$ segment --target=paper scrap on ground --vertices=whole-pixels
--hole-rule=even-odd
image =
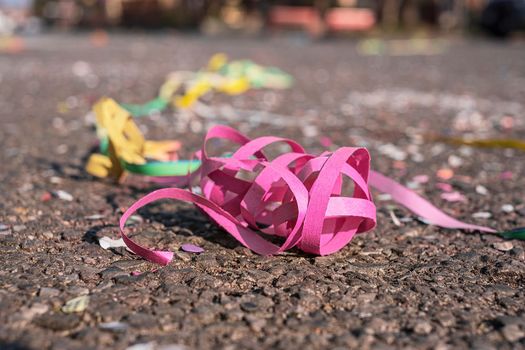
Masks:
[[[126,245],[122,239],[122,238],[117,239],[113,239],[109,237],[103,237],[99,239],[99,243],[102,248],[107,250],[108,249],[122,247],[126,247]]]
[[[83,295],[85,296],[80,296],[70,300],[66,302],[64,306],[61,308],[62,312],[67,313],[72,313],[81,312],[85,310],[88,306],[90,297],[87,295]]]
[[[204,252],[204,249],[202,247],[191,244],[183,244],[181,247],[182,250],[186,252],[193,253],[200,253]]]

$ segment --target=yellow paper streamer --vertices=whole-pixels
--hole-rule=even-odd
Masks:
[[[94,107],[94,111],[96,115],[97,129],[97,133],[101,139],[108,138],[109,144],[107,155],[99,154],[95,154],[91,155],[86,166],[86,170],[91,174],[98,177],[106,177],[110,176],[119,179],[123,174],[124,170],[120,160],[130,164],[145,164],[147,158],[163,161],[172,160],[176,160],[176,156],[175,152],[179,150],[181,146],[180,142],[176,141],[148,141],[144,137],[128,112],[117,104],[114,100],[107,98],[102,98]]]

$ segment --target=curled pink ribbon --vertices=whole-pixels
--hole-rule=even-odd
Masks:
[[[154,191],[140,199],[127,209],[120,220],[121,235],[128,248],[138,255],[150,261],[166,266],[173,258],[173,252],[152,250],[138,245],[125,234],[124,227],[127,220],[136,210],[156,200],[168,198],[192,202],[243,245],[259,254],[266,255],[276,254],[295,247],[312,254],[327,255],[342,249],[356,234],[371,230],[376,224],[376,209],[368,186],[391,195],[392,199],[431,223],[442,227],[495,232],[492,228],[464,223],[449,216],[412,191],[386,176],[370,170],[370,156],[366,148],[343,147],[331,153],[325,152],[318,156],[307,154],[301,145],[291,140],[272,136],[262,137],[251,140],[234,129],[224,126],[216,126],[207,133],[202,149],[196,156],[202,161],[201,168],[185,180],[199,178],[202,196],[180,188],[167,188]],[[231,157],[210,157],[205,150],[210,139],[221,139],[236,143],[240,146]],[[282,154],[270,161],[262,151],[265,147],[278,142],[288,144],[292,151]],[[345,177],[353,182],[354,187],[352,196],[342,196],[343,184]],[[260,233],[281,237],[285,241],[279,246],[265,239]],[[162,180],[165,184],[171,180],[178,185],[183,184],[180,178]]]

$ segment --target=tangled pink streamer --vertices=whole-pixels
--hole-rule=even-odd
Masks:
[[[330,153],[326,152],[318,156],[307,154],[302,146],[292,140],[271,136],[251,140],[234,129],[224,126],[216,126],[209,131],[205,138],[202,150],[197,153],[202,162],[201,168],[189,178],[199,178],[203,196],[178,188],[165,188],[150,193],[133,204],[121,217],[120,228],[123,240],[134,253],[150,261],[165,265],[173,259],[173,252],[151,250],[135,243],[124,233],[124,226],[130,215],[143,206],[159,199],[169,198],[192,202],[246,247],[262,255],[276,254],[295,247],[312,254],[327,255],[342,249],[356,234],[371,230],[376,224],[376,208],[369,190],[369,186],[391,195],[393,199],[433,224],[443,227],[496,232],[491,228],[464,223],[449,216],[412,191],[386,176],[370,170],[370,156],[366,148],[344,147]],[[231,141],[241,146],[230,157],[210,157],[205,150],[208,140],[217,138]],[[277,142],[289,144],[292,152],[282,154],[270,161],[261,150]],[[355,186],[351,197],[342,195],[344,178],[350,179]],[[280,246],[265,239],[260,233],[282,237],[284,241]],[[180,185],[181,179],[172,179]]]

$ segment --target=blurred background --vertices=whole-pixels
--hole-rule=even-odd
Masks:
[[[377,33],[403,33],[423,30],[432,33],[471,33],[501,38],[519,35],[525,28],[525,0],[275,0],[271,1],[253,0],[0,0],[0,34],[4,36],[16,34],[32,34],[51,29],[69,30],[88,29],[109,29],[128,28],[161,29],[172,28],[178,30],[197,31],[211,35],[234,33],[260,35],[274,32],[285,28],[303,31],[313,38],[320,38],[336,35],[349,35]]]

